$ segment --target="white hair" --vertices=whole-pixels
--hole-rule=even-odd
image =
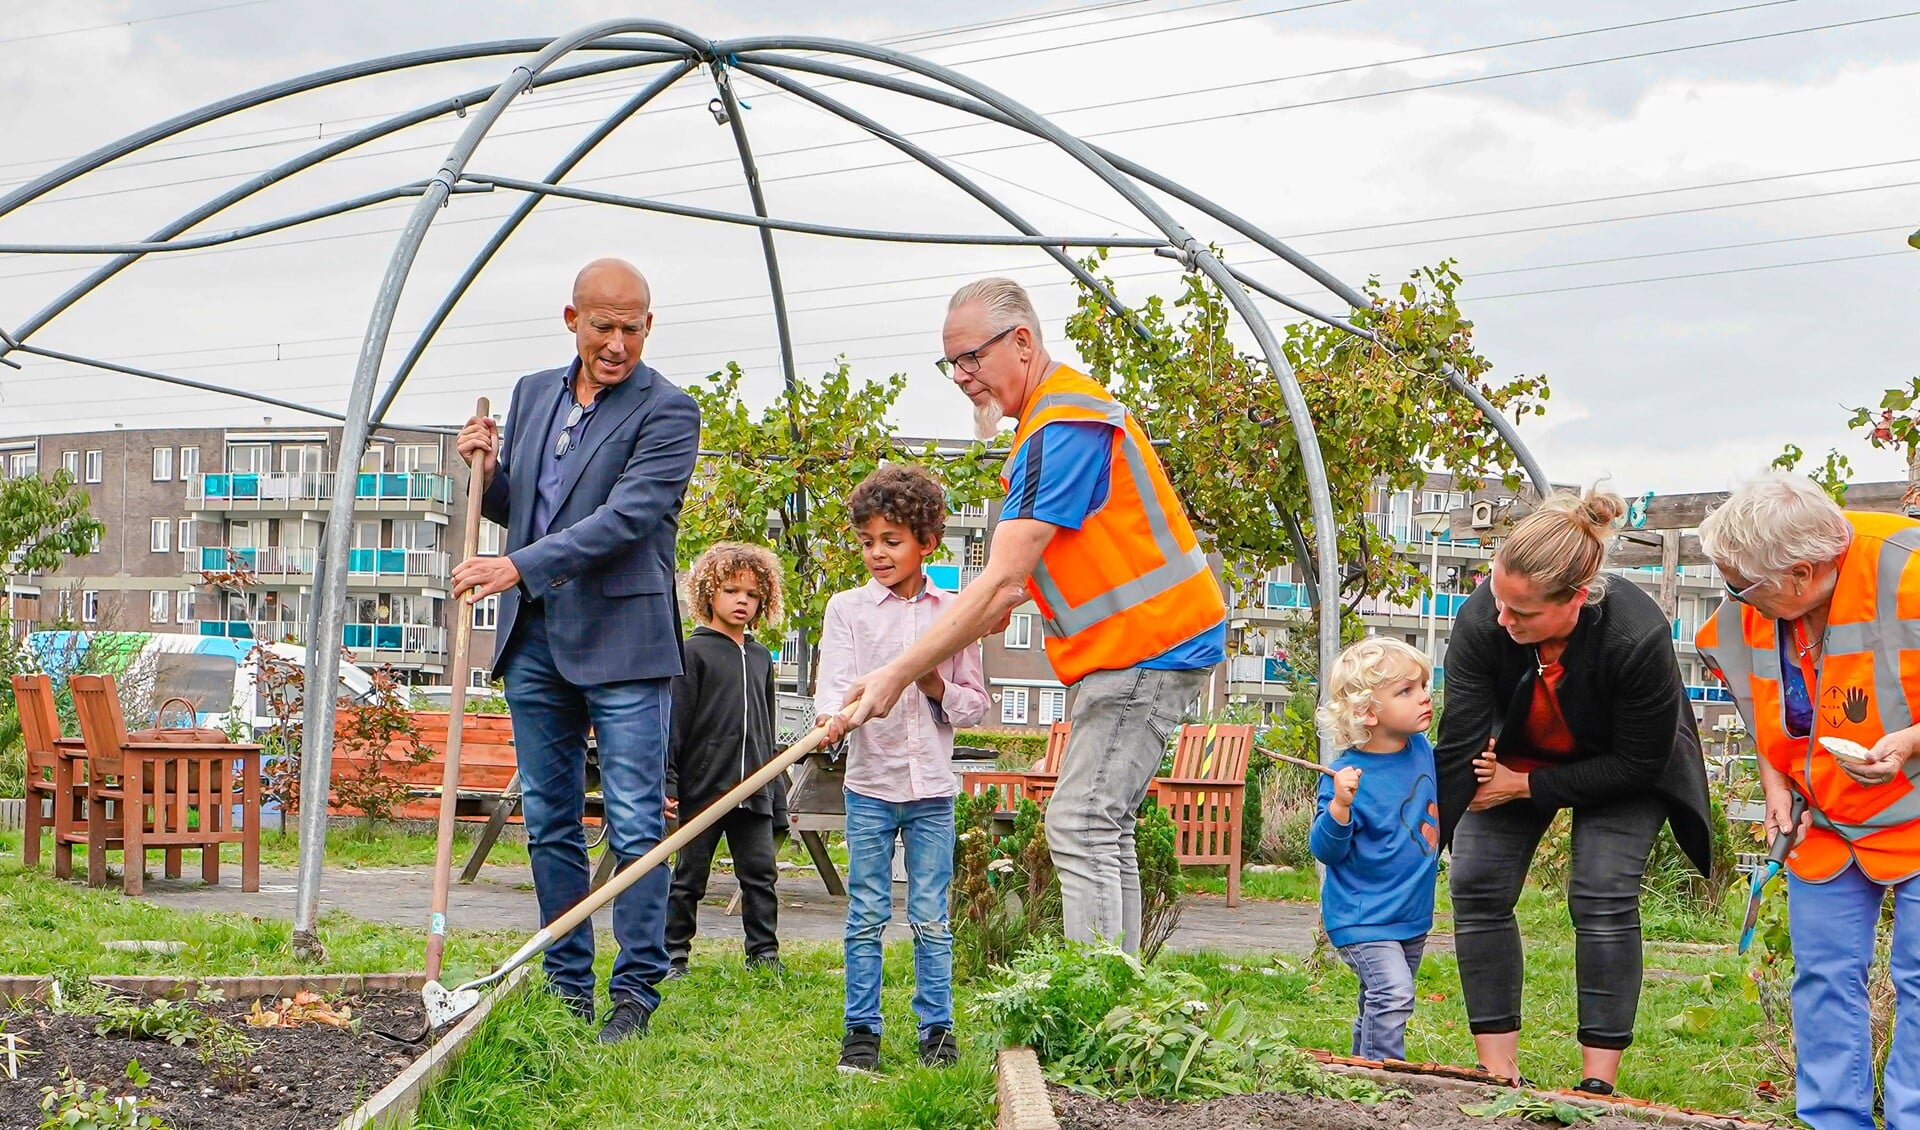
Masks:
[[[1421,651],[1399,640],[1371,635],[1349,646],[1338,656],[1327,678],[1327,700],[1315,710],[1320,728],[1342,747],[1359,747],[1371,740],[1371,731],[1363,720],[1366,714],[1379,712],[1374,696],[1379,687],[1398,677],[1425,682],[1431,679],[1432,663]]]
[[[1780,577],[1798,563],[1824,564],[1839,559],[1851,543],[1852,529],[1840,507],[1814,482],[1802,474],[1770,471],[1741,485],[1702,521],[1697,533],[1703,553],[1718,566],[1754,583]]]
[[[1016,281],[1002,277],[987,277],[964,285],[955,292],[949,303],[949,312],[969,304],[978,303],[984,307],[993,331],[998,332],[1021,326],[1028,328],[1036,345],[1044,342],[1039,319],[1026,290]]]

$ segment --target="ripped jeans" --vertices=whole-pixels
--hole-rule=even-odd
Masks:
[[[899,803],[874,799],[848,790],[845,794],[849,902],[845,933],[845,1020],[847,1029],[860,1028],[881,1033],[882,933],[891,916],[892,863],[896,840],[904,841],[908,884],[907,911],[914,942],[915,991],[911,1002],[922,1037],[932,1028],[952,1028],[952,941],[948,913],[955,841],[954,804],[952,796]]]

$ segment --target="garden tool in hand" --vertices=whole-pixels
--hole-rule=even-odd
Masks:
[[[1263,747],[1255,746],[1254,748],[1264,755],[1274,760],[1312,770],[1328,776],[1333,776],[1335,771],[1331,768],[1316,762],[1294,757],[1269,750]]]
[[[464,724],[466,679],[459,676],[467,671],[473,616],[461,598],[465,594],[455,593],[454,640],[448,670],[457,674],[451,681],[447,737],[443,767],[425,966],[429,982],[439,978],[444,953],[454,832],[458,807],[459,765]],[[482,505],[486,484],[482,469],[483,453],[476,451],[470,459],[462,561],[477,555]],[[484,418],[490,415],[489,399],[482,397],[476,403],[475,416]]]
[[[696,815],[683,815],[679,828],[639,858],[619,870],[609,881],[533,936],[491,974],[450,989],[430,979],[422,990],[429,1028],[437,1028],[464,1015],[479,1003],[481,988],[492,985],[563,938],[651,870],[661,864],[785,770],[814,751],[826,739],[827,727],[819,724],[795,744],[770,760]],[[850,717],[858,698],[844,707],[841,717]]]
[[[1743,954],[1749,949],[1754,938],[1765,885],[1784,868],[1785,859],[1792,847],[1806,809],[1806,799],[1796,791],[1793,799],[1788,827],[1775,833],[1767,862],[1756,870],[1752,883],[1742,933],[1739,940],[1738,953]]]

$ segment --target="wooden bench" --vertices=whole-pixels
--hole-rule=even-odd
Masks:
[[[1157,803],[1168,812],[1176,830],[1176,851],[1181,865],[1223,865],[1227,868],[1226,903],[1230,908],[1239,905],[1243,819],[1247,769],[1253,734],[1252,725],[1212,725],[1182,726],[1170,776],[1153,780],[1152,793]]]
[[[1002,809],[1015,810],[1023,799],[1031,799],[1044,806],[1057,786],[1058,778],[1071,734],[1071,722],[1062,721],[1051,724],[1044,753],[1040,761],[1026,771],[989,770],[971,771],[962,774],[961,790],[972,796],[979,797],[989,788],[999,788]]]

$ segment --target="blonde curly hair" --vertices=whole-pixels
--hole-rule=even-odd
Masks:
[[[1328,675],[1328,699],[1315,711],[1320,728],[1342,747],[1351,748],[1366,744],[1373,737],[1363,718],[1376,709],[1374,695],[1381,686],[1396,678],[1431,679],[1432,663],[1425,654],[1403,641],[1376,636],[1364,638],[1342,651]]]
[[[764,547],[734,542],[721,542],[711,546],[697,557],[687,574],[687,594],[695,616],[702,621],[713,619],[713,597],[728,580],[743,572],[750,573],[762,595],[759,611],[747,625],[748,629],[777,626],[782,618],[784,607],[781,564],[775,554]]]

